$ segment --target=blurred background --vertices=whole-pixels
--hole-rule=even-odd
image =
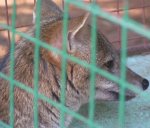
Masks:
[[[17,9],[16,28],[20,31],[25,32],[33,25],[32,22],[32,13],[34,6],[35,0],[16,0],[17,4]],[[129,14],[131,18],[149,28],[150,26],[150,0],[129,0]],[[144,54],[149,52],[150,46],[149,40],[146,39],[135,33],[131,31],[129,31],[128,36],[128,53],[129,55],[133,55]],[[108,21],[106,21],[100,18],[98,18],[98,28],[101,32],[105,34],[105,35],[109,40],[109,41],[113,43],[117,50],[120,50],[120,39],[121,39],[120,35],[121,30],[120,26],[114,24]],[[119,17],[122,17],[124,13],[123,10],[123,0],[97,0],[97,4],[98,4],[105,10]],[[0,0],[0,23],[11,25],[11,21],[12,9],[13,0]],[[11,33],[4,29],[0,27],[0,58],[2,58],[7,52],[7,50],[9,46],[11,37]],[[73,6],[74,5],[70,5],[70,13],[71,17],[75,17],[79,15],[84,15],[85,11]],[[62,10],[63,10],[63,6],[64,2],[63,0],[52,0],[57,4],[59,5]],[[16,37],[16,43],[19,42],[20,38],[17,34]],[[84,0],[87,4],[90,3],[90,0]]]

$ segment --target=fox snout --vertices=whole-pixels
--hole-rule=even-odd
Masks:
[[[132,71],[133,70],[128,69],[127,72],[127,81],[132,84],[136,87],[144,91],[148,89],[149,85],[149,81],[145,78],[144,78]],[[126,89],[125,94],[125,99],[128,100],[129,100],[137,96],[137,94],[130,90]],[[118,93],[114,91],[110,92],[117,97],[115,98],[119,100],[119,93]]]
[[[145,78],[142,77],[134,72],[128,68],[127,71],[127,81],[132,84],[143,90],[146,90],[149,86],[149,81]]]
[[[127,72],[127,81],[132,84],[136,87],[144,91],[148,89],[149,85],[149,81],[145,78],[144,78],[132,71],[133,70],[128,69]],[[126,92],[126,99],[129,100],[135,97],[137,95],[133,92],[128,90]]]
[[[100,84],[100,77],[97,77],[97,80],[96,85],[97,83],[96,92],[96,99],[101,100],[119,100],[120,92],[120,85],[117,85],[117,84],[106,79],[102,79],[101,77],[101,81],[102,81],[104,82]],[[126,81],[134,86],[139,89],[145,91],[143,90],[147,90],[149,86],[149,81],[146,79],[137,74],[128,68],[127,69]],[[125,89],[125,100],[130,100],[137,96],[138,95],[134,92],[128,89]],[[116,75],[119,73],[115,74]]]

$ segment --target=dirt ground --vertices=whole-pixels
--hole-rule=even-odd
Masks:
[[[32,25],[32,13],[34,6],[34,0],[16,0],[17,4],[17,10],[16,25],[18,30],[24,32],[26,32]],[[138,22],[144,24],[146,28],[147,27],[150,27],[150,6],[150,0],[129,0],[129,16]],[[114,46],[118,49],[120,49],[120,41],[121,37],[120,36],[120,32],[121,28],[117,25],[113,24],[109,22],[99,18],[98,21],[98,29],[103,32],[110,42],[113,42]],[[119,4],[118,5],[117,0],[97,0],[97,4],[99,4],[104,10],[108,11],[117,16],[122,17],[124,13],[122,10],[123,8],[123,0],[120,0]],[[5,0],[1,0],[0,5],[0,23],[8,24],[7,19],[7,11],[8,9],[8,13],[9,23],[11,26],[12,6],[13,0],[7,0],[8,6],[7,10],[6,5]],[[0,26],[0,58],[2,58],[7,52],[7,51],[9,44],[8,31],[3,29]],[[128,43],[129,48],[134,46],[143,45],[143,43],[146,47],[149,43],[149,40],[147,40],[143,38],[137,34],[133,32],[129,31],[128,35],[128,39],[130,39]],[[70,15],[73,17],[84,14],[86,12],[85,11],[73,6],[70,6]],[[60,0],[53,0],[59,5],[62,9],[62,1]],[[16,35],[16,42],[19,42],[20,38],[20,36]],[[89,4],[89,0],[85,0],[87,4],[88,2]],[[119,9],[119,12],[116,12],[117,9]],[[144,9],[140,7],[144,6]],[[11,37],[11,32],[10,35]]]

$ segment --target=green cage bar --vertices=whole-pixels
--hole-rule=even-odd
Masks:
[[[126,27],[122,27],[121,35],[122,39],[121,44],[121,63],[120,61],[121,67],[120,66],[121,70],[121,77],[122,83],[120,84],[125,86],[120,86],[120,90],[119,105],[119,127],[123,128],[125,127],[124,123],[125,125],[125,94],[126,86],[124,82],[126,79],[126,70],[127,54],[127,31]],[[124,0],[124,11],[125,13],[123,17],[124,20],[128,21],[129,17],[128,16],[128,0]]]
[[[96,75],[94,71],[92,70],[90,70],[90,75],[91,73],[90,78],[90,87],[89,92],[90,90],[89,105],[89,118],[92,124],[93,123],[94,123],[95,105],[95,99],[94,101],[95,97],[95,81]],[[91,37],[91,51],[90,49],[91,53],[91,62],[90,62],[92,66],[96,66],[96,45],[97,39],[96,41],[97,35],[97,17],[94,15],[92,15],[92,19],[91,24],[92,24]],[[92,3],[93,8],[94,8],[96,4],[95,2],[97,1],[93,0]],[[92,128],[92,126],[90,127]]]
[[[65,55],[65,54],[67,54],[67,46],[68,38],[67,40],[68,28],[68,23],[69,13],[68,15],[69,9],[69,4],[65,2],[64,8],[64,12],[63,25],[63,29],[62,33],[63,37],[63,49],[62,53],[63,52],[62,54],[64,54],[64,56],[62,56],[61,69],[61,102],[62,106],[65,106],[66,92],[67,87],[66,78],[66,71],[67,59]],[[60,109],[60,126],[61,128],[65,128],[65,112]]]
[[[14,66],[15,62],[14,58],[15,42],[15,33],[16,35],[15,31],[16,21],[15,23],[16,19],[16,0],[14,0],[13,7],[12,22],[12,29],[11,27],[12,31],[12,36],[10,48],[10,82],[9,80],[10,84],[10,96],[9,94],[10,98],[9,96],[10,102],[10,127],[14,128],[12,127],[14,127],[14,81],[13,83],[14,75]]]
[[[142,25],[136,22],[129,18],[128,13],[128,1],[124,0],[124,13],[125,11],[124,18],[120,19],[103,10],[95,4],[95,0],[90,4],[88,5],[81,1],[75,0],[65,0],[64,12],[63,25],[63,32],[62,30],[63,38],[63,50],[61,51],[49,45],[44,42],[40,41],[40,22],[41,14],[40,16],[41,10],[41,0],[37,0],[37,11],[36,26],[35,24],[36,30],[35,37],[31,37],[25,33],[20,32],[15,29],[16,19],[16,0],[14,0],[13,6],[12,25],[8,26],[5,24],[0,23],[0,27],[1,27],[12,32],[11,46],[10,53],[10,76],[6,76],[5,74],[0,73],[0,77],[10,82],[10,126],[0,121],[0,127],[9,128],[14,128],[14,86],[18,87],[31,94],[34,96],[34,128],[38,128],[39,124],[38,123],[38,100],[42,100],[50,104],[60,110],[61,117],[60,118],[60,124],[61,128],[65,128],[65,114],[69,114],[73,117],[83,122],[92,128],[100,128],[102,124],[98,124],[94,122],[95,105],[94,95],[95,97],[95,80],[96,74],[102,75],[102,76],[107,78],[115,82],[120,85],[120,92],[119,115],[118,114],[119,122],[119,127],[124,128],[125,114],[125,90],[128,89],[140,94],[142,92],[126,81],[126,69],[125,64],[126,66],[127,52],[127,38],[128,30],[131,30],[149,39],[150,39],[150,30],[146,28]],[[101,17],[122,27],[121,35],[122,39],[121,60],[121,78],[116,77],[100,68],[96,67],[96,41],[97,21],[97,17]],[[92,25],[91,36],[91,60],[90,64],[84,61],[72,56],[68,55],[66,51],[67,49],[66,44],[67,46],[67,32],[68,28],[69,8],[70,3],[91,13],[92,15],[92,20],[91,27]],[[89,113],[89,117],[88,119],[77,113],[71,110],[65,106],[66,90],[67,86],[66,85],[66,68],[67,60],[70,60],[90,70],[91,75],[90,76],[90,84]],[[38,92],[38,82],[39,78],[38,74],[39,70],[39,52],[41,46],[46,49],[54,52],[58,54],[62,57],[61,74],[61,103],[58,103],[46,97]],[[20,35],[20,36],[29,40],[34,43],[35,47],[34,54],[34,89],[33,89],[26,85],[14,79],[14,66],[15,62],[14,58],[15,42],[15,35]],[[150,96],[146,94],[142,94],[148,99]]]
[[[38,84],[39,76],[39,57],[40,45],[36,44],[34,48],[35,48],[34,51],[34,104],[33,109],[34,107],[33,111],[34,109],[34,128],[38,128],[39,124],[38,123],[38,94],[39,82]],[[36,14],[37,14],[35,26],[36,31],[35,34],[35,38],[39,40],[40,38],[40,27],[41,11],[41,0],[38,0],[36,6],[37,10],[36,8]]]

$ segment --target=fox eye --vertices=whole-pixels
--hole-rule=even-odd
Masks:
[[[112,69],[114,65],[114,61],[112,60],[110,60],[103,65],[109,69]]]

